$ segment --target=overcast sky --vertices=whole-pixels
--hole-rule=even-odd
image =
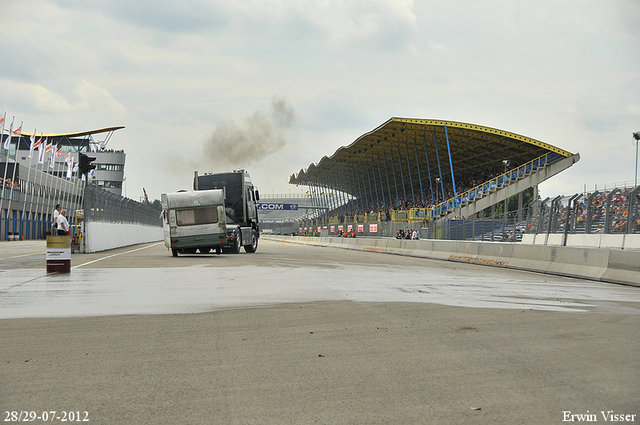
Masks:
[[[262,193],[299,193],[302,189],[288,184],[288,177],[395,116],[458,121],[492,127],[534,138],[581,155],[581,161],[541,186],[542,197],[576,192],[634,180],[636,154],[632,133],[640,130],[640,0],[445,1],[357,0],[159,0],[146,2],[125,0],[1,0],[0,7],[0,106],[27,130],[49,133],[69,132],[122,125],[109,142],[109,148],[126,150],[126,196],[139,200],[144,186],[151,197],[192,186],[193,171],[226,171],[240,166],[248,169]]]

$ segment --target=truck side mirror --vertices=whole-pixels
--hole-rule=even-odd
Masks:
[[[259,195],[259,191],[257,190],[255,190],[255,195],[256,201],[259,201],[260,200]]]

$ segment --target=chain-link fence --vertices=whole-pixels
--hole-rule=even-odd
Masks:
[[[85,188],[84,197],[84,217],[85,221],[110,223],[128,223],[162,227],[162,222],[160,216],[160,212],[150,207],[128,198],[123,197],[95,186],[90,185]]]

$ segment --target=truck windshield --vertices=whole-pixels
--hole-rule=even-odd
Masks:
[[[176,220],[178,226],[185,226],[203,224],[212,224],[218,222],[218,216],[217,207],[204,207],[204,208],[176,210]]]
[[[220,189],[225,188],[226,192],[225,206],[227,209],[227,214],[233,221],[238,222],[244,221],[243,210],[243,181],[244,175],[241,173],[218,173],[218,174],[198,176],[198,182],[199,190]]]

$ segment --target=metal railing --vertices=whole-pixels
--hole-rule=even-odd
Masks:
[[[81,208],[83,191],[82,184],[79,180],[68,180],[43,171],[31,168],[24,173],[13,183],[11,188],[6,187],[0,190],[0,197],[2,201],[2,211],[0,211],[0,240],[23,240],[43,238],[50,233],[53,226],[53,212],[56,204],[60,204],[62,208],[67,210],[67,218],[70,224],[74,223],[76,210]],[[75,230],[72,225],[72,235]]]
[[[533,234],[551,233],[578,234],[640,234],[640,186],[633,188],[618,188],[606,191],[596,191],[584,194],[576,194],[572,196],[559,196],[555,198],[536,201],[531,204],[527,220],[526,232]]]
[[[85,221],[110,223],[126,223],[162,227],[162,222],[160,216],[160,212],[150,207],[128,198],[123,197],[95,186],[90,185],[85,188],[84,197],[84,217]]]
[[[451,198],[428,209],[428,219],[436,218],[452,210],[457,206],[462,206],[481,198],[488,194],[506,186],[517,180],[521,179],[557,160],[561,158],[561,155],[554,153],[548,153],[500,175],[482,184],[472,188],[460,194],[455,198]]]

